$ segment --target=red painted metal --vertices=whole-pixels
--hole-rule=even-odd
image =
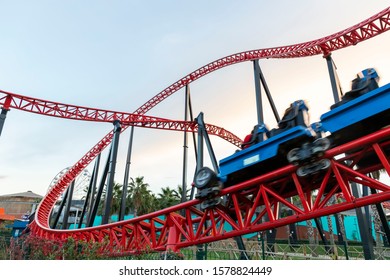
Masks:
[[[3,104],[2,109],[7,110],[11,109],[10,108],[10,107],[12,100],[12,95],[6,95],[5,97],[1,98],[0,99],[0,104]]]
[[[151,117],[123,112],[79,106],[51,101],[26,96],[6,91],[0,90],[0,104],[4,104],[8,109],[12,108],[28,112],[49,116],[69,119],[86,121],[103,122],[112,122],[116,120],[125,121],[131,123],[163,120],[168,121],[166,119],[155,117]]]
[[[178,121],[144,115],[140,115],[122,112],[71,105],[34,98],[12,93],[0,90],[0,104],[4,104],[3,108],[10,109],[11,108],[34,113],[50,116],[75,120],[101,122],[112,122],[118,119],[124,126],[133,126],[138,127],[158,129],[178,131],[197,132],[199,127],[195,122],[189,121]],[[239,147],[241,146],[242,140],[232,133],[220,127],[206,123],[206,129],[209,134],[217,136]],[[110,132],[110,139],[112,135]]]
[[[126,254],[141,251],[147,248],[155,250],[166,250],[169,245],[175,250],[192,245],[210,242],[276,227],[383,201],[390,199],[390,186],[370,178],[365,174],[383,168],[389,173],[389,146],[390,130],[385,129],[328,151],[324,157],[331,160],[331,167],[326,172],[320,173],[309,180],[300,178],[295,175],[296,167],[289,165],[276,170],[222,190],[221,196],[228,196],[230,203],[226,206],[220,206],[202,211],[196,207],[201,201],[194,200],[127,221],[90,228],[75,230],[57,230],[49,228],[49,218],[51,210],[57,200],[70,183],[112,140],[112,131],[101,140],[60,179],[44,198],[38,208],[35,220],[31,226],[32,234],[50,239],[65,239],[71,236],[77,239],[99,241],[108,237],[112,251]],[[221,58],[198,69],[168,87],[148,101],[132,114],[94,109],[90,111],[88,108],[55,103],[42,103],[6,92],[0,98],[0,104],[4,104],[12,96],[11,106],[19,109],[42,114],[73,119],[100,120],[112,121],[120,117],[125,119],[131,115],[143,118],[144,114],[175,92],[192,82],[214,71],[236,63],[266,58],[291,58],[322,54],[326,57],[333,51],[353,45],[378,35],[390,29],[390,7],[357,25],[329,36],[308,42],[288,46],[247,51]],[[379,193],[360,198],[353,196],[349,186],[351,182],[360,183],[376,189]],[[291,210],[293,215],[281,218],[278,216],[279,204]],[[341,193],[346,199],[344,202],[332,201],[333,194]],[[374,155],[379,159],[367,165],[363,160],[368,158],[368,155]],[[297,198],[293,204],[286,199],[293,196]],[[124,124],[123,130],[136,122]],[[262,218],[268,216],[268,222],[262,222]],[[313,193],[316,189],[319,195],[314,198]],[[157,126],[158,120],[154,120],[153,125]],[[337,158],[346,153],[344,158]],[[231,230],[227,229],[226,225],[230,226]]]
[[[233,64],[259,59],[272,58],[293,58],[317,55],[319,54],[328,55],[333,51],[357,44],[361,42],[376,36],[390,29],[390,6],[379,13],[360,23],[342,31],[319,39],[307,42],[286,46],[246,51],[227,56],[212,62],[192,72],[166,88],[148,101],[135,111],[136,114],[144,114],[154,107],[169,96],[183,87],[196,80],[214,71]]]
[[[146,249],[159,250],[171,249],[175,251],[181,248],[197,244],[212,242],[219,240],[269,229],[313,218],[332,214],[362,206],[381,202],[390,199],[390,186],[372,178],[362,171],[367,170],[367,159],[369,163],[371,171],[382,169],[389,161],[390,155],[390,127],[382,130],[327,151],[323,157],[332,161],[332,167],[325,171],[309,178],[301,178],[296,175],[296,166],[290,165],[284,167],[222,190],[220,195],[228,197],[228,203],[224,206],[220,205],[214,208],[201,211],[197,207],[201,201],[194,200],[129,220],[107,225],[77,230],[57,230],[44,228],[36,223],[32,225],[34,233],[48,238],[65,239],[71,236],[78,239],[100,241],[104,238],[109,238],[112,251],[124,254],[132,254]],[[349,187],[352,182],[364,185],[377,190],[377,194],[372,194],[365,197],[354,197]],[[282,207],[291,211],[292,215],[281,217],[277,211]],[[335,194],[340,194],[344,197],[349,197],[344,201],[332,200]],[[344,154],[353,154],[346,162]],[[287,199],[294,196],[293,202]],[[263,217],[269,218],[262,222]]]

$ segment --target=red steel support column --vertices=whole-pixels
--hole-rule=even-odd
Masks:
[[[10,109],[11,102],[12,100],[12,96],[10,95],[9,94],[6,98],[4,105],[1,109],[2,109],[0,115],[0,135],[1,137],[2,130],[5,122],[6,116],[8,112]]]

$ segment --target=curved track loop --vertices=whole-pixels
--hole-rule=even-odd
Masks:
[[[176,251],[181,248],[197,244],[206,243],[269,229],[314,218],[337,213],[362,206],[378,203],[390,199],[390,186],[371,178],[367,173],[382,169],[390,176],[390,127],[327,151],[324,157],[331,161],[331,168],[317,174],[309,179],[301,178],[296,175],[297,166],[289,165],[276,170],[222,190],[220,196],[228,196],[228,203],[204,210],[198,210],[199,200],[190,201],[129,220],[95,227],[76,230],[63,230],[45,229],[36,224],[32,224],[31,228],[34,233],[49,239],[56,239],[65,240],[70,237],[81,240],[100,242],[109,241],[108,249],[114,254],[133,254],[147,250],[163,251],[169,249]],[[368,186],[373,194],[363,197],[354,197],[351,182]],[[336,193],[342,193],[344,201],[330,202]],[[287,210],[288,216],[281,217],[277,214],[282,205]],[[287,198],[293,196],[296,198],[292,204]],[[312,196],[313,190],[317,190],[318,195]],[[263,217],[268,217],[264,222]]]
[[[379,13],[360,23],[337,33],[315,40],[307,42],[286,46],[253,50],[242,52],[224,57],[214,61],[194,71],[163,90],[144,104],[133,113],[138,114],[144,114],[154,107],[169,96],[183,87],[196,80],[212,72],[224,67],[234,64],[242,62],[268,58],[295,58],[323,54],[325,57],[333,51],[357,44],[361,42],[376,36],[390,29],[390,6]]]
[[[49,228],[49,219],[51,210],[58,198],[76,176],[111,142],[113,134],[110,132],[73,166],[43,199],[37,210],[36,220],[31,225],[32,234],[52,239],[62,239],[72,236],[79,239],[101,241],[106,235],[109,239],[111,248],[121,253],[138,251],[150,247],[157,250],[161,250],[171,246],[182,247],[198,243],[203,243],[261,230],[270,224],[265,223],[255,225],[252,221],[256,207],[262,202],[268,215],[271,219],[277,211],[277,201],[281,202],[290,207],[297,216],[292,218],[297,221],[329,213],[329,210],[316,211],[325,207],[327,202],[317,200],[314,206],[304,197],[310,195],[304,184],[297,179],[291,165],[286,167],[224,190],[223,195],[231,193],[231,209],[219,209],[202,211],[196,210],[195,205],[200,202],[196,200],[131,220],[92,228],[62,231]],[[308,42],[288,46],[255,50],[235,54],[217,60],[191,73],[165,89],[147,102],[133,113],[143,115],[166,98],[186,85],[209,73],[232,64],[264,58],[292,58],[322,54],[326,57],[333,51],[353,45],[378,35],[390,29],[390,7],[376,15],[350,28],[326,37]],[[337,178],[336,182],[328,182],[331,174],[324,176],[319,186],[311,185],[326,193],[329,183],[333,194],[341,190],[349,199],[344,206],[331,208],[336,212],[362,205],[390,199],[390,188],[378,182],[366,179],[365,175],[332,159],[332,178]],[[383,192],[374,198],[366,199],[356,199],[351,196],[345,184],[351,181],[363,181]],[[272,185],[283,181],[285,177],[289,178],[282,186],[291,186],[290,196],[297,192],[302,200],[304,211],[292,205],[287,205],[282,196],[276,193]],[[226,235],[223,231],[223,226],[226,222],[234,229]],[[187,215],[181,216],[175,212],[183,208]],[[291,219],[279,222],[277,226],[293,222]],[[197,224],[199,228],[195,233],[192,229]],[[164,221],[158,218],[160,214],[166,217]],[[263,191],[256,192],[260,183]],[[244,196],[249,192],[253,196]],[[390,165],[386,160],[383,165]],[[244,217],[243,210],[247,213]],[[265,183],[270,184],[268,188]]]

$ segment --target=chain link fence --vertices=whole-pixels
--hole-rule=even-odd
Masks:
[[[174,259],[195,260],[364,260],[363,245],[357,245],[337,244],[333,245],[313,244],[304,243],[291,245],[292,244],[278,243],[269,244],[263,241],[249,241],[245,242],[246,251],[240,250],[234,241],[223,241],[185,248],[181,250],[179,254],[175,254],[171,252],[149,253],[128,257],[131,259],[156,260],[170,260]],[[390,247],[374,247],[374,251],[375,259],[380,260],[390,260]]]
[[[248,241],[245,243],[246,251],[239,250],[234,241],[223,241],[196,247],[196,246],[181,250],[184,258],[191,260],[195,259],[216,260],[243,260],[247,259],[254,260],[364,260],[363,245],[357,245],[337,244],[333,245],[313,244],[291,244],[277,243],[269,244],[263,241]],[[375,259],[380,260],[390,260],[390,247],[374,247],[374,251]]]
[[[112,259],[156,260],[248,260],[342,260],[364,260],[364,253],[362,245],[337,244],[331,245],[301,243],[303,244],[289,244],[280,242],[274,243],[268,243],[264,240],[252,241],[246,241],[245,246],[246,250],[240,250],[234,240],[226,240],[217,242],[196,246],[181,249],[180,253],[166,252],[153,252],[130,256],[123,256],[119,258],[112,257]],[[10,249],[11,237],[0,236],[0,260],[12,259],[12,253]],[[390,260],[390,247],[385,247],[374,247],[374,255],[376,260]]]

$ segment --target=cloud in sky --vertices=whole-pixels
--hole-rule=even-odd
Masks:
[[[47,1],[10,1],[0,4],[3,23],[0,27],[0,89],[44,99],[78,105],[132,112],[164,88],[196,69],[216,59],[241,51],[292,44],[319,38],[347,28],[388,7],[388,1],[330,1],[316,2],[307,0],[295,1],[198,1],[191,3],[180,1]],[[60,170],[75,163],[113,127],[109,124],[82,122],[45,117],[12,110],[8,114],[0,142],[0,194],[13,193],[31,190],[36,193],[44,194],[53,178]],[[191,88],[194,114],[204,111],[206,122],[221,126],[243,138],[256,122],[252,65],[248,62],[222,69],[192,83]],[[278,109],[281,113],[294,99],[305,99],[309,102],[312,122],[328,110],[333,100],[325,60],[320,56],[307,58],[286,60],[268,60],[260,62]],[[141,129],[136,129],[131,176],[143,176],[155,192],[166,186],[176,187],[181,181],[183,137],[181,133]],[[333,53],[343,88],[347,90],[356,73],[368,67],[376,67],[381,75],[383,84],[390,82],[390,58],[388,51],[390,36],[389,32],[368,41]],[[178,119],[184,116],[184,91],[179,91],[151,110],[149,115]],[[122,183],[128,135],[128,131],[122,133],[116,180]],[[218,160],[234,152],[235,147],[212,137]],[[265,107],[266,123],[271,127],[276,125],[269,108]],[[189,181],[192,177],[194,154],[190,149]]]

